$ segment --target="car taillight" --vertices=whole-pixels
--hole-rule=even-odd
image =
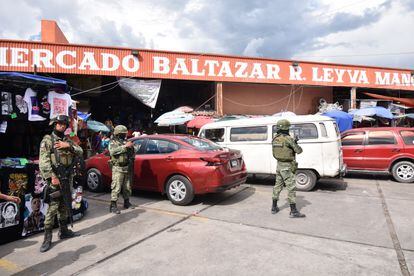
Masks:
[[[219,166],[223,164],[223,160],[219,159],[221,158],[213,157],[201,157],[200,159],[205,162],[207,162],[206,166]]]

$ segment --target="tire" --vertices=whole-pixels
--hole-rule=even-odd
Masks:
[[[296,178],[296,189],[299,191],[309,191],[313,189],[316,184],[317,178],[316,174],[313,171],[309,170],[297,170],[295,180]]]
[[[102,176],[100,171],[98,169],[92,168],[88,170],[86,177],[86,184],[89,190],[93,192],[102,192],[104,187],[103,186]]]
[[[194,191],[191,183],[186,177],[179,175],[175,175],[170,178],[167,183],[166,188],[166,193],[168,198],[174,205],[178,205],[183,206],[188,204],[193,200],[194,196]]]
[[[413,163],[409,161],[400,161],[395,164],[392,168],[392,174],[394,178],[397,182],[406,183],[413,183],[414,181],[414,163]]]

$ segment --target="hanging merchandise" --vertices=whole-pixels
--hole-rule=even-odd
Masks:
[[[12,94],[9,92],[2,91],[1,94],[1,115],[11,115],[13,110],[12,103]]]
[[[44,230],[45,215],[47,212],[48,204],[44,203],[40,195],[26,194],[25,199],[25,203],[24,220],[22,236],[24,236]]]
[[[1,220],[0,227],[0,228],[4,228],[12,226],[18,225],[20,221],[20,211],[18,206],[15,202],[7,201],[9,202],[4,202],[0,203]]]
[[[48,94],[46,93],[41,94],[43,95],[38,95],[40,100],[41,110],[41,115],[46,118],[49,118],[50,116],[50,105],[48,101]]]
[[[50,119],[51,119],[59,115],[64,115],[68,116],[69,114],[69,108],[72,104],[72,100],[70,95],[65,93],[61,94],[54,91],[50,91],[48,95],[48,101],[50,105]]]
[[[7,121],[2,121],[0,124],[0,133],[6,133],[7,127]]]
[[[152,108],[155,108],[157,101],[161,85],[161,80],[139,80],[127,78],[120,78],[119,83],[122,89],[123,89],[134,97],[136,98],[144,104]]]
[[[47,119],[45,118],[40,115],[41,113],[41,106],[38,98],[37,97],[37,92],[33,91],[31,88],[27,88],[25,92],[24,99],[24,100],[27,104],[28,108],[28,120],[31,121],[43,121]]]
[[[28,112],[28,108],[27,104],[24,100],[22,95],[15,94],[15,104],[17,108],[17,110],[16,111],[21,114],[26,114]]]
[[[25,173],[11,173],[9,176],[9,187],[8,185],[9,191],[9,195],[13,196],[22,197],[25,193],[28,187],[28,175]]]

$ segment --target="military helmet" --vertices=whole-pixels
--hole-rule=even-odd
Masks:
[[[63,123],[64,123],[68,126],[69,126],[70,120],[69,116],[65,115],[59,115],[55,117],[50,120],[49,125],[52,125],[58,122]]]
[[[122,125],[117,125],[114,129],[114,133],[112,134],[116,135],[123,134],[127,134],[128,131],[126,126]]]
[[[282,119],[277,122],[277,129],[280,130],[289,130],[290,126],[291,126],[290,122],[286,119]]]

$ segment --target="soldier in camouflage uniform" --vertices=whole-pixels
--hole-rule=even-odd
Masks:
[[[53,132],[49,135],[45,135],[40,145],[39,162],[39,167],[41,175],[47,182],[47,195],[62,190],[61,185],[63,184],[57,176],[56,169],[60,164],[66,167],[70,167],[75,156],[82,156],[83,150],[71,140],[63,134],[64,133],[69,124],[69,117],[65,115],[58,115],[57,117],[51,120],[50,124],[53,125]],[[70,211],[64,201],[62,193],[61,195],[54,198],[50,198],[49,206],[47,212],[44,223],[45,227],[45,234],[44,239],[39,252],[44,252],[50,249],[52,240],[52,231],[55,221],[55,217],[57,214],[60,229],[59,234],[59,239],[70,238],[76,235],[73,231],[69,230],[67,226]],[[69,185],[72,186],[73,176],[69,174]]]
[[[305,217],[305,215],[300,213],[296,208],[296,197],[295,176],[297,165],[295,155],[302,153],[302,148],[298,145],[296,140],[292,138],[289,134],[290,123],[287,119],[282,119],[277,122],[277,133],[272,142],[273,156],[277,159],[276,182],[273,191],[273,195],[272,197],[273,201],[271,210],[272,214],[276,214],[279,210],[277,203],[279,196],[284,184],[288,191],[288,200],[291,208],[290,217],[293,218]]]
[[[120,211],[117,207],[117,202],[119,195],[121,192],[124,199],[124,208],[126,209],[130,208],[134,210],[135,206],[130,203],[129,198],[131,194],[131,178],[133,174],[131,170],[130,162],[133,162],[133,157],[135,153],[134,147],[132,141],[126,141],[127,129],[124,125],[119,125],[115,127],[112,139],[110,140],[108,148],[109,150],[111,160],[110,161],[112,168],[111,198],[110,211],[116,214],[120,214]]]

